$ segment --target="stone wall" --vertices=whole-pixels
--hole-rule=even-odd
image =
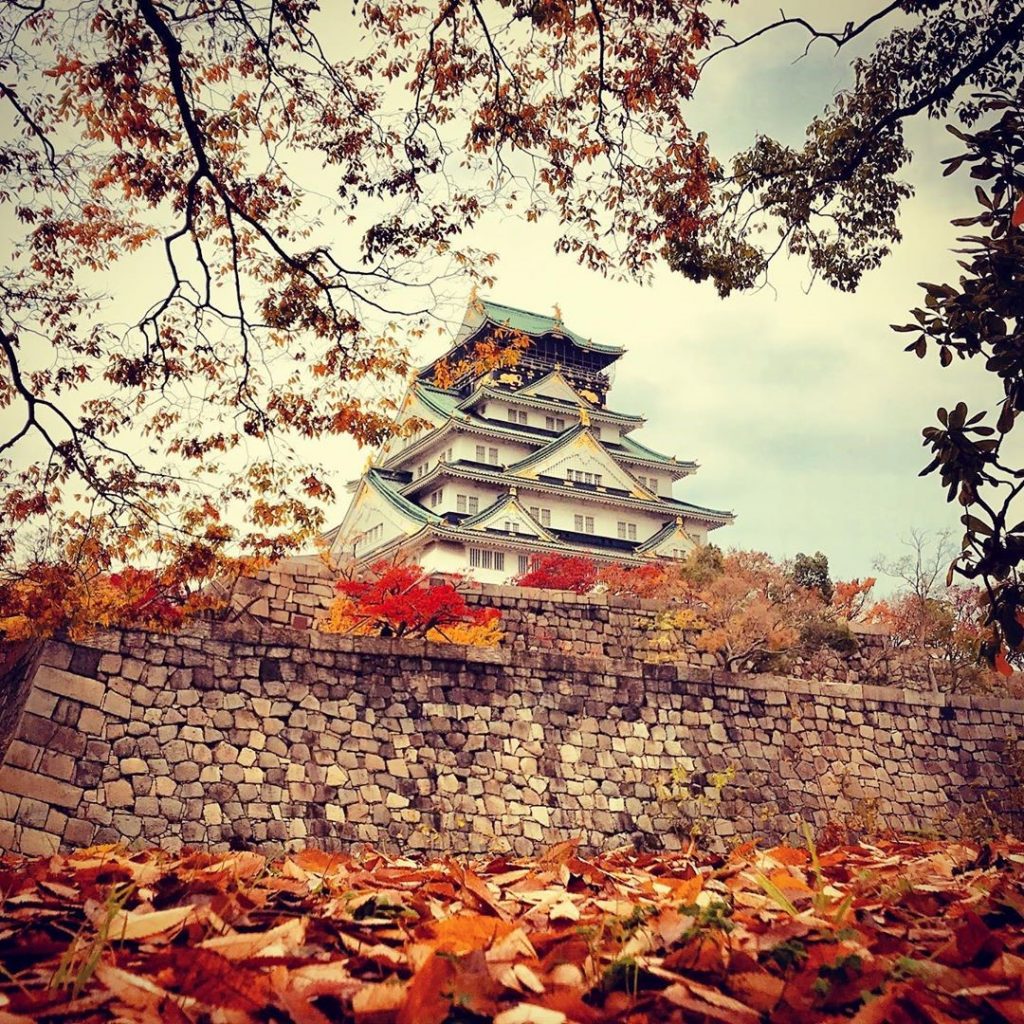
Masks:
[[[685,652],[680,636],[662,627],[666,606],[655,601],[482,584],[468,592],[468,601],[500,609],[507,647],[515,651],[536,652],[555,650],[566,654],[659,662],[686,658],[690,664],[714,667],[713,656]],[[884,632],[876,626],[853,625],[854,650],[847,652],[825,650],[789,659],[784,671],[793,677],[855,683],[873,683],[925,690],[945,689],[945,672],[940,653],[893,648]],[[271,570],[237,581],[231,594],[229,616],[248,623],[307,629],[324,614],[334,596],[334,574],[317,558],[295,558],[282,561]]]
[[[708,818],[717,837],[792,834],[801,818],[816,825],[852,816],[867,826],[900,829],[946,827],[987,793],[990,809],[1015,814],[1016,734],[1024,725],[1024,702],[765,676],[734,677],[700,666],[534,653],[508,648],[478,649],[330,636],[307,630],[267,629],[207,623],[175,635],[111,631],[76,646],[51,641],[42,653],[0,773],[0,847],[32,853],[122,839],[179,845],[345,845],[359,840],[402,850],[530,851],[540,844],[575,835],[592,847],[628,841],[677,847],[694,818]],[[710,776],[731,769],[736,776],[719,791]]]

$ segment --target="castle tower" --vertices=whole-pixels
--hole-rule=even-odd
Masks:
[[[354,486],[354,497],[343,522],[326,536],[333,558],[367,562],[402,554],[432,571],[465,573],[486,582],[501,582],[526,571],[532,555],[551,553],[575,554],[628,564],[684,556],[714,529],[732,522],[734,515],[681,501],[671,495],[674,482],[695,473],[698,464],[653,452],[631,437],[645,419],[608,409],[609,372],[625,350],[585,339],[564,327],[561,320],[474,298],[452,349],[417,373],[402,406],[401,421],[413,430],[386,443]],[[483,370],[478,357],[485,351],[519,354],[511,365]]]

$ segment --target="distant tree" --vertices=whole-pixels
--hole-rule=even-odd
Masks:
[[[953,586],[943,589],[940,596],[933,596],[923,599],[908,589],[887,600],[880,601],[868,611],[869,620],[883,625],[893,646],[920,649],[938,653],[951,690],[992,689],[999,677],[982,662],[981,649],[991,636],[991,626],[987,624],[982,591],[978,588]],[[1002,655],[997,661],[998,673],[1007,677],[1013,672],[1009,663]]]
[[[722,559],[722,571],[711,579],[691,586],[688,592],[676,595],[677,610],[669,621],[683,632],[687,643],[697,650],[713,654],[723,668],[732,671],[746,667],[758,669],[768,666],[780,656],[797,648],[804,625],[821,613],[823,603],[817,591],[798,585],[790,573],[763,552],[730,552]]]
[[[872,591],[877,581],[874,577],[865,577],[864,579],[856,578],[849,581],[836,581],[830,609],[834,617],[842,621],[851,622],[859,621],[865,614],[870,604]]]
[[[339,580],[336,585],[338,595],[320,626],[323,631],[397,638],[420,638],[493,647],[500,639],[500,612],[493,608],[470,606],[458,588],[460,577],[430,581],[421,566],[383,560],[372,564],[364,574]]]
[[[951,531],[945,530],[934,532],[913,528],[901,542],[904,552],[897,556],[877,556],[874,562],[874,569],[901,581],[907,593],[922,603],[941,597],[946,587],[945,581],[949,563],[956,553],[956,548]]]
[[[800,553],[795,557],[792,568],[792,575],[794,580],[798,585],[817,592],[821,597],[825,604],[829,604],[832,600],[834,589],[830,576],[828,558],[823,552],[819,551],[812,556]]]

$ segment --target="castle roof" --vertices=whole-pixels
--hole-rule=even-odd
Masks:
[[[551,335],[564,337],[583,350],[619,355],[626,351],[622,347],[598,343],[566,328],[560,318],[543,315],[493,301],[479,298],[469,304],[462,326],[456,338],[455,345],[460,345],[486,325],[514,330],[535,337]]]

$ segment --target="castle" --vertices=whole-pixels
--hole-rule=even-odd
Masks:
[[[609,371],[625,350],[594,342],[566,329],[561,320],[474,298],[452,348],[416,373],[402,404],[399,433],[384,445],[355,486],[353,499],[343,522],[326,536],[333,558],[364,564],[382,558],[411,557],[429,571],[464,573],[484,582],[499,582],[528,571],[532,556],[552,553],[585,555],[597,561],[629,564],[683,557],[714,529],[733,522],[734,514],[680,501],[671,494],[674,482],[695,473],[698,464],[663,455],[640,444],[632,435],[645,418],[608,409]]]

